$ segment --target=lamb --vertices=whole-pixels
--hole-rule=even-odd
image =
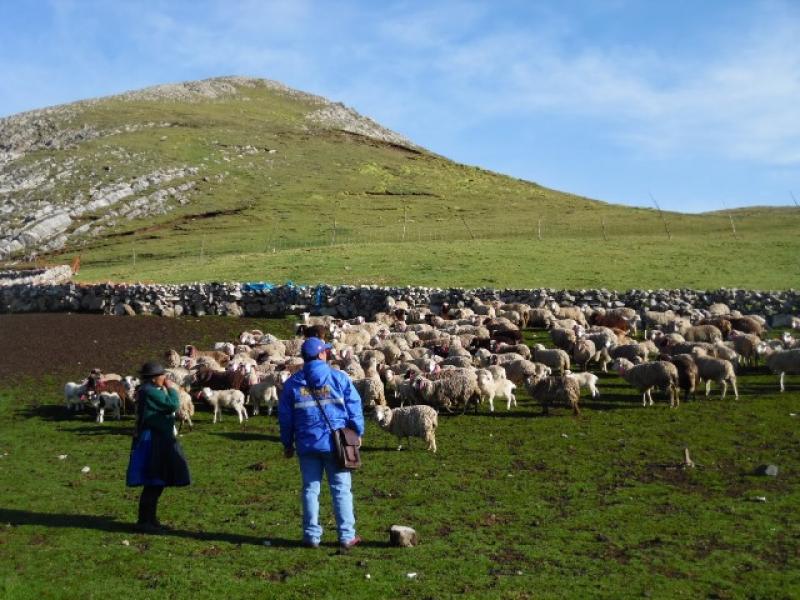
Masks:
[[[240,423],[248,419],[247,412],[244,405],[245,401],[244,393],[239,390],[232,389],[212,391],[209,387],[204,387],[198,395],[198,398],[205,400],[213,408],[213,423],[217,423],[218,418],[221,423],[221,408],[223,407],[232,409],[237,413]]]
[[[516,385],[504,377],[497,380],[490,371],[485,369],[482,369],[477,372],[477,379],[481,397],[481,402],[485,396],[488,401],[490,412],[494,412],[494,398],[507,399],[507,410],[510,410],[512,402],[517,407],[517,402],[514,393]]]
[[[732,363],[723,359],[700,355],[695,352],[694,359],[697,365],[699,378],[706,381],[706,396],[709,396],[711,382],[714,381],[722,386],[722,394],[721,398],[724,399],[727,391],[727,381],[732,384],[736,400],[739,397],[736,382],[736,377]]]
[[[179,401],[179,407],[176,413],[176,418],[179,422],[178,432],[180,432],[184,423],[188,424],[190,431],[193,430],[193,424],[191,419],[194,415],[195,411],[194,403],[192,401],[191,396],[183,387],[178,387]]]
[[[562,373],[570,368],[570,360],[569,356],[564,350],[558,349],[547,349],[541,344],[536,344],[533,348],[532,355],[533,361],[543,364],[551,368],[554,372],[558,372]]]
[[[376,407],[375,417],[379,426],[386,431],[398,437],[398,443],[402,442],[402,438],[405,437],[410,447],[410,436],[424,438],[428,445],[426,449],[434,453],[437,451],[435,436],[435,432],[438,425],[438,414],[432,407],[423,405],[415,405],[391,409],[385,406]],[[398,450],[402,450],[402,445],[398,445]]]
[[[97,410],[96,423],[103,423],[106,409],[114,414],[117,420],[121,420],[122,405],[123,401],[117,393],[104,391],[95,395],[91,401],[92,406]]]
[[[545,415],[549,414],[549,404],[554,403],[566,404],[571,407],[575,416],[579,416],[580,412],[579,408],[580,386],[578,382],[573,378],[562,375],[563,376],[549,376],[541,378],[531,377],[525,380],[525,385],[532,397],[541,403]]]
[[[69,382],[64,385],[64,395],[66,408],[71,411],[76,410],[82,410],[84,406],[84,398],[88,391],[88,380],[85,380],[81,383]]]
[[[273,409],[277,404],[279,391],[289,376],[289,372],[285,370],[274,371],[263,376],[259,382],[250,386],[249,393],[249,398],[253,405],[253,416],[258,415],[260,410],[260,406],[263,402],[267,407],[267,416],[271,416]]]
[[[105,379],[97,380],[90,377],[87,384],[88,391],[97,394],[104,392],[114,393],[119,396],[123,413],[127,413],[127,408],[133,407],[133,401],[127,391],[126,386],[122,381],[113,379],[109,380]]]
[[[598,397],[600,394],[596,386],[599,379],[597,376],[589,372],[575,373],[568,370],[564,372],[565,376],[570,377],[577,381],[581,389],[588,389],[592,398]]]
[[[677,408],[680,402],[678,388],[679,379],[677,369],[674,364],[663,361],[648,362],[635,365],[625,358],[617,358],[612,366],[626,381],[638,389],[642,394],[643,406],[647,406],[648,398],[650,406],[654,405],[650,390],[654,387],[666,388],[669,396],[671,408]]]
[[[784,381],[785,374],[796,375],[800,374],[800,349],[791,349],[789,350],[777,351],[769,352],[766,356],[766,363],[771,372],[776,374],[780,374],[780,391],[785,392]]]

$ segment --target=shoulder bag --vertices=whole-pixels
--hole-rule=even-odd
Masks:
[[[337,429],[333,429],[327,415],[324,410],[317,395],[313,394],[316,403],[327,425],[333,436],[334,451],[337,459],[337,463],[339,467],[347,470],[354,470],[358,469],[362,466],[359,448],[360,444],[360,440],[356,431],[347,427]]]

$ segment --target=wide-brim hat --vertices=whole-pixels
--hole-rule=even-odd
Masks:
[[[143,378],[149,378],[154,377],[165,374],[165,370],[162,365],[154,361],[150,361],[145,363],[142,367],[140,371],[140,376]]]

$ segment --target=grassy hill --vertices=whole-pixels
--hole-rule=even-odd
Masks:
[[[339,105],[262,80],[224,79],[160,88],[62,107],[39,117],[39,137],[22,144],[21,156],[0,163],[0,200],[43,210],[84,206],[70,223],[62,249],[38,255],[39,261],[62,262],[80,253],[82,261],[81,279],[185,281],[224,279],[343,283],[415,284],[507,287],[739,287],[784,288],[800,286],[800,209],[757,209],[692,216],[625,207],[567,194],[474,167],[461,165],[424,150]],[[140,197],[153,204],[155,192],[186,184],[187,191],[166,196],[160,209],[108,217],[115,204],[85,211],[95,197],[150,174],[172,170],[183,174],[122,200],[123,205]],[[19,175],[45,174],[40,184],[3,192],[3,179]],[[25,114],[0,121],[0,128],[25,130]],[[23,227],[30,209],[0,216]]]

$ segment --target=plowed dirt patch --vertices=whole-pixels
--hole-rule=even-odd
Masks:
[[[255,329],[268,330],[284,338],[289,328],[286,321],[278,320],[214,317],[172,319],[151,316],[117,317],[104,315],[58,313],[48,314],[0,315],[0,381],[24,378],[38,378],[50,375],[62,378],[75,378],[85,376],[94,366],[111,373],[134,374],[145,360],[160,359],[166,350],[173,348],[181,352],[185,344],[193,344],[200,348],[211,347],[215,341],[232,341],[244,330]]]

